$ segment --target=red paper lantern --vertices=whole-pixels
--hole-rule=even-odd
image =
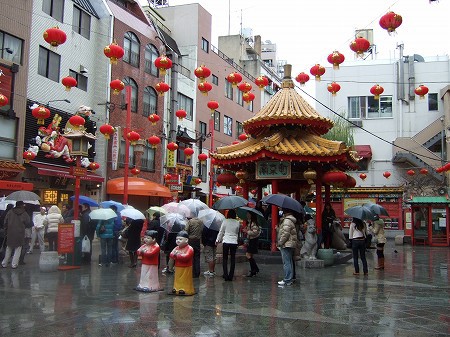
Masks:
[[[428,174],[428,170],[425,168],[423,168],[420,170],[420,174],[427,175]]]
[[[65,32],[60,29],[56,26],[55,27],[47,29],[43,34],[43,39],[53,47],[57,47],[62,44],[65,43],[67,37]]]
[[[414,90],[414,91],[416,95],[420,96],[420,99],[424,99],[424,97],[429,91],[428,87],[425,86],[425,85],[421,85]]]
[[[435,171],[438,173],[440,173],[444,172],[444,167],[438,167],[438,169],[437,167]]]
[[[69,123],[75,128],[73,129],[78,129],[85,125],[85,119],[79,115],[74,115],[69,119]]]
[[[65,90],[68,91],[70,91],[71,88],[77,86],[77,82],[76,79],[70,76],[69,76],[62,78],[61,83],[65,86]]]
[[[301,72],[301,73],[297,75],[295,79],[296,79],[296,81],[300,83],[301,86],[304,86],[306,82],[308,82],[310,78],[309,75],[303,72]]]
[[[0,95],[0,107],[5,106],[7,105],[9,101],[7,97],[1,94]]]
[[[114,95],[118,95],[125,87],[125,85],[121,80],[117,79],[110,82],[110,88],[113,89],[113,93]]]
[[[130,144],[134,146],[140,138],[140,134],[134,131],[130,131],[129,133],[128,131],[127,137],[130,142]]]
[[[239,179],[239,183],[242,184],[246,183],[245,182],[245,179],[249,178],[248,177],[248,173],[246,171],[242,170],[238,170],[235,174],[235,176]]]
[[[155,89],[161,96],[164,95],[165,92],[169,91],[170,87],[167,83],[163,82],[162,82],[155,84]]]
[[[391,11],[382,16],[379,21],[380,26],[384,29],[388,31],[389,34],[393,33],[402,23],[402,17],[398,14],[395,13]]]
[[[117,64],[118,59],[122,58],[124,55],[124,49],[120,46],[114,41],[113,43],[105,47],[104,48],[104,55],[110,59],[110,64]]]
[[[257,191],[258,190],[255,189],[251,190],[251,193],[254,195],[258,194],[257,193]]]
[[[23,153],[23,159],[24,159],[26,163],[28,163],[36,157],[36,154],[33,152],[29,150],[28,150]]]
[[[233,145],[240,144],[240,142],[236,140],[237,141],[233,141],[232,144]]]
[[[339,69],[339,65],[344,62],[345,58],[345,56],[338,51],[334,51],[330,54],[329,54],[327,58],[328,62],[332,64],[334,69]]]
[[[269,81],[267,77],[262,75],[255,79],[255,83],[262,91],[269,83]]]
[[[229,187],[236,185],[238,182],[239,181],[234,174],[228,171],[227,171],[223,173],[222,173],[217,176],[217,182],[221,185]]]
[[[217,110],[219,107],[219,103],[216,101],[209,101],[207,104],[208,107],[211,111],[211,115],[213,115],[215,110]]]
[[[372,87],[371,86],[370,92],[374,95],[374,99],[378,100],[380,95],[384,92],[384,88],[381,86],[377,84]]]
[[[238,86],[236,85],[242,81],[242,77],[239,73],[235,72],[228,74],[227,78],[226,78],[228,82],[232,84],[233,87]]]
[[[37,120],[37,124],[39,125],[43,125],[46,118],[50,117],[50,110],[46,108],[43,106],[38,106],[32,110],[32,114]]]
[[[99,163],[95,162],[91,162],[89,165],[89,168],[93,171],[95,171],[100,168],[100,167]]]
[[[205,81],[198,84],[198,88],[200,92],[202,92],[203,95],[208,95],[208,92],[212,90],[212,86],[209,82]]]
[[[115,130],[114,127],[108,124],[103,124],[105,125],[100,126],[99,131],[104,135],[105,139],[110,139],[110,136],[114,134]]]
[[[238,89],[243,92],[245,93],[251,91],[252,89],[252,85],[250,83],[243,81],[245,82],[243,82],[238,85]]]
[[[204,153],[200,153],[198,156],[198,160],[199,159],[201,163],[203,163],[207,160],[208,156],[208,155]]]
[[[409,176],[414,176],[415,175],[415,171],[411,169],[406,172]]]
[[[199,77],[200,82],[205,82],[206,78],[210,76],[211,74],[211,70],[204,65],[201,65],[194,70],[194,74],[198,79]]]
[[[367,177],[367,175],[363,173],[362,173],[359,175],[360,179],[364,181]]]
[[[180,121],[182,121],[185,117],[186,119],[187,113],[185,110],[179,109],[181,110],[177,110],[176,113],[175,113],[179,120]]]
[[[156,125],[156,124],[160,119],[160,117],[159,116],[155,114],[152,114],[148,116],[148,120],[150,121],[152,125]]]
[[[160,138],[155,135],[152,136],[147,139],[148,143],[152,146],[151,147],[155,149],[157,146],[157,145],[161,143],[161,142]]]
[[[383,175],[387,180],[391,175],[392,174],[388,171],[387,171],[383,173]]]
[[[159,69],[160,73],[161,76],[165,76],[166,74],[167,69],[170,69],[172,66],[172,61],[166,56],[165,55],[158,57],[154,62],[155,66]]]
[[[350,45],[350,49],[356,53],[357,53],[357,55],[362,57],[362,56],[370,47],[370,42],[366,39],[361,37],[357,37],[356,39],[352,41]]]
[[[218,167],[217,160],[215,158],[211,158],[211,166],[212,164],[214,168],[217,168]]]
[[[243,187],[238,185],[236,187],[235,185],[235,190],[237,194],[239,194],[243,191]]]
[[[348,188],[352,188],[356,186],[356,181],[352,176],[348,175],[347,174],[347,178],[343,185],[343,187]]]
[[[238,138],[239,140],[244,141],[248,139],[248,138],[247,134],[243,133],[239,135]]]
[[[197,185],[201,183],[202,183],[202,179],[200,178],[195,178],[193,181],[195,185]]]
[[[140,174],[140,169],[139,169],[135,167],[130,170],[130,171],[132,175],[136,176]]]
[[[164,175],[164,180],[166,180],[166,181],[172,178],[172,175],[169,173],[168,173]]]
[[[184,149],[184,153],[188,159],[192,157],[191,156],[194,154],[194,150],[192,148],[188,147]]]
[[[171,142],[167,144],[167,149],[170,151],[174,151],[178,149],[178,145],[175,142]]]
[[[342,186],[345,182],[347,179],[347,174],[341,171],[337,170],[330,170],[332,171],[325,172],[322,177],[323,184],[324,183],[330,185]]]
[[[333,82],[327,86],[327,90],[333,95],[331,96],[336,96],[336,94],[341,88],[339,84],[335,82]]]
[[[255,95],[253,93],[249,92],[245,92],[244,94],[243,92],[243,98],[242,96],[243,101],[244,101],[248,104],[249,104],[255,99]]]
[[[314,76],[315,76],[316,81],[320,81],[321,80],[321,76],[324,75],[325,71],[326,71],[324,67],[319,64],[315,64],[310,70],[310,73]]]

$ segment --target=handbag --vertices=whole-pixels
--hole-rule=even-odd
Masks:
[[[87,235],[85,235],[82,241],[82,253],[90,253],[91,249],[91,246],[90,241]]]

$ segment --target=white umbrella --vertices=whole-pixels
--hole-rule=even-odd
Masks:
[[[116,217],[117,215],[112,209],[108,208],[102,208],[91,211],[89,214],[91,220],[108,220]]]
[[[206,209],[208,210],[201,210],[198,215],[198,218],[202,220],[205,227],[206,227],[212,230],[219,231],[223,221],[225,220],[225,216],[221,213],[215,210],[211,209]]]
[[[126,217],[135,220],[145,220],[146,218],[144,214],[140,211],[134,208],[125,208],[125,209],[120,212],[120,213],[122,217]]]
[[[200,211],[209,209],[208,205],[207,205],[198,199],[191,199],[193,198],[185,200],[184,200],[179,203],[179,205],[183,205],[187,207],[189,209],[191,213],[191,217],[198,217],[199,210]]]
[[[7,205],[10,204],[14,206],[15,206],[16,201],[14,200],[5,200],[5,197],[1,197],[3,198],[0,198],[0,210],[4,211],[5,210],[6,210]]]
[[[169,213],[160,217],[160,226],[166,230],[168,232],[178,233],[179,232],[185,228],[187,221],[186,217],[178,213]]]

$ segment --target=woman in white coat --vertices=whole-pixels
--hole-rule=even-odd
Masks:
[[[49,251],[57,251],[58,245],[57,246],[58,234],[58,227],[60,223],[64,223],[64,219],[61,214],[61,210],[55,204],[49,208],[47,216],[44,221],[44,225],[46,226],[47,237],[49,245]]]
[[[227,281],[232,281],[234,277],[235,263],[235,257],[238,245],[238,238],[240,227],[240,223],[236,219],[236,211],[232,209],[227,212],[227,217],[222,223],[217,239],[216,243],[223,242],[223,278]],[[230,269],[228,273],[228,254],[230,254]]]

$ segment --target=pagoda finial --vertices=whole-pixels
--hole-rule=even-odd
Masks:
[[[284,75],[282,83],[282,88],[294,88],[294,83],[291,76],[292,66],[291,64],[285,64],[284,67]]]

